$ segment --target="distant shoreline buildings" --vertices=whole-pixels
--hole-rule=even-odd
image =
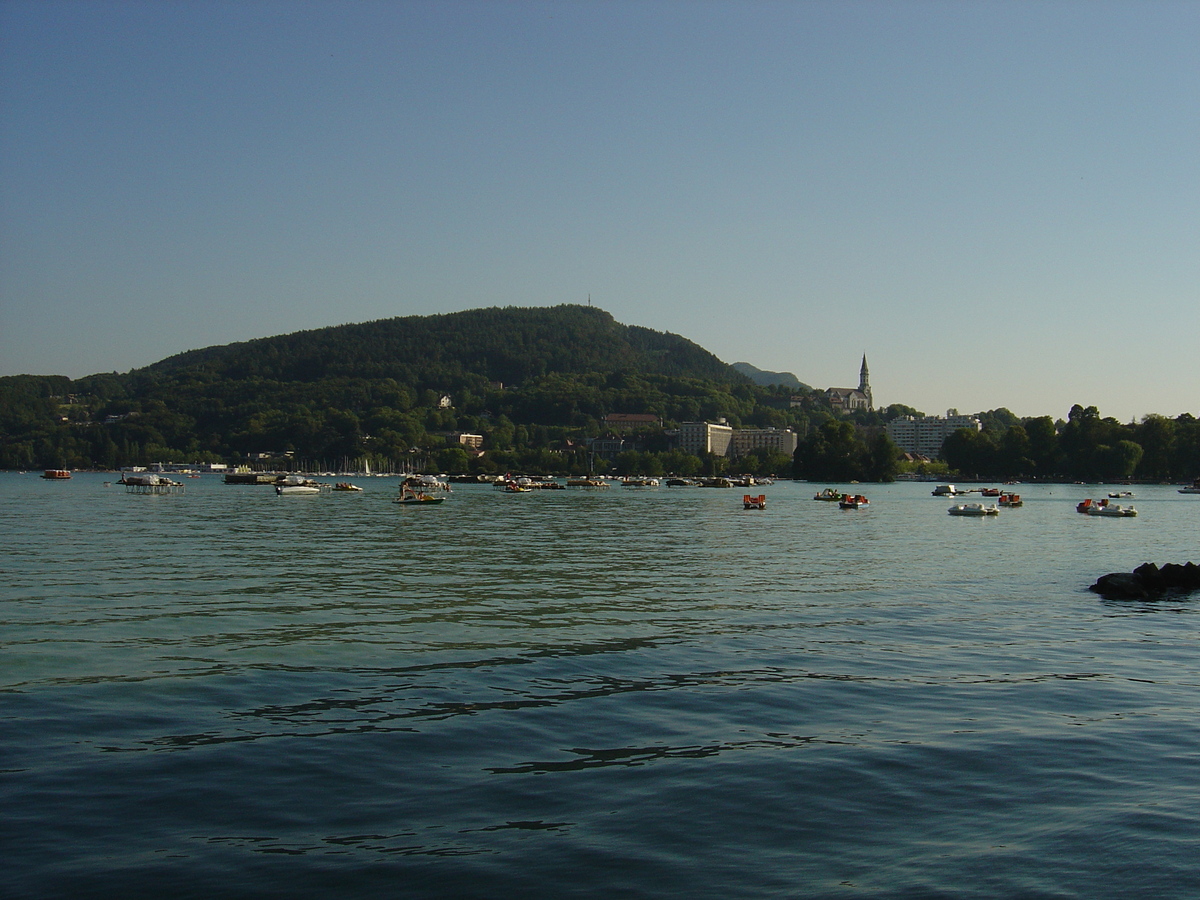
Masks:
[[[733,428],[722,419],[717,422],[685,422],[665,432],[675,448],[697,457],[711,456],[715,457],[736,458],[758,451],[765,451],[793,456],[799,444],[799,435],[790,428]],[[622,452],[641,449],[640,440],[635,436],[624,437],[614,433],[588,440],[588,450],[600,458],[613,460]],[[623,416],[622,421],[628,426],[635,424],[653,428],[652,422],[629,422],[634,416]],[[658,421],[656,417],[648,416],[644,418]]]
[[[721,421],[715,424],[706,422],[681,422],[677,432],[677,446],[685,452],[697,456],[706,454],[736,458],[758,450],[764,450],[793,455],[798,445],[798,436],[792,429],[758,428],[735,429]]]
[[[933,459],[941,458],[941,448],[946,438],[958,429],[982,430],[982,424],[979,419],[973,416],[960,415],[956,409],[949,409],[945,417],[935,416],[925,416],[921,417],[907,416],[898,417],[890,421],[886,427],[889,437],[901,450]]]

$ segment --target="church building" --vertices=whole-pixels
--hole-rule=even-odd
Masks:
[[[864,352],[860,373],[860,381],[858,389],[830,387],[824,393],[825,398],[834,410],[840,412],[848,412],[860,410],[872,411],[874,407],[871,390],[869,383],[869,374],[866,356]]]

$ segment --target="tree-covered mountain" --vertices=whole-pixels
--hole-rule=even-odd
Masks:
[[[250,454],[286,454],[311,460],[374,459],[377,466],[406,459],[415,449],[446,447],[448,434],[458,431],[482,434],[491,459],[506,451],[553,450],[601,433],[609,413],[649,413],[668,425],[687,420],[725,418],[735,424],[802,426],[807,413],[790,407],[788,390],[761,388],[700,346],[678,335],[619,323],[600,309],[573,304],[549,308],[490,308],[436,316],[405,317],[306,331],[190,351],[124,374],[101,374],[75,380],[26,376],[0,379],[0,467],[109,466],[165,460],[236,461]]]
[[[181,353],[147,368],[153,374],[195,371],[225,379],[263,378],[280,381],[312,382],[327,378],[391,379],[414,385],[438,385],[444,389],[494,382],[517,385],[539,376],[627,371],[729,382],[742,380],[737,372],[705,349],[678,335],[618,323],[605,311],[590,306],[566,305],[546,308],[488,308],[441,315],[403,317],[305,331]]]

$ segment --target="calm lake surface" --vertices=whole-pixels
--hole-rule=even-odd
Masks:
[[[1138,519],[1078,516],[1073,504],[1112,487],[1023,484],[1025,506],[986,520],[951,518],[928,484],[862,485],[872,505],[855,512],[810,499],[820,485],[787,482],[764,488],[766,511],[743,511],[740,489],[628,488],[504,494],[483,486],[458,487],[444,505],[417,509],[393,505],[397,479],[360,479],[364,493],[279,497],[268,487],[225,486],[217,476],[186,480],[181,496],[129,496],[112,475],[84,474],[62,483],[9,472],[0,475],[0,836],[4,897],[212,897],[1197,898],[1200,882],[1200,596],[1152,603],[1110,603],[1085,590],[1099,575],[1152,562],[1200,561],[1200,499],[1167,486],[1134,486]]]

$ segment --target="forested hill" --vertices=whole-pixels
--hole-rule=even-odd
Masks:
[[[608,414],[651,414],[663,424],[724,418],[733,424],[800,428],[805,411],[791,408],[786,389],[760,387],[698,345],[678,335],[617,323],[609,313],[592,307],[565,305],[551,308],[491,308],[427,317],[406,317],[306,331],[190,351],[123,374],[99,374],[73,380],[55,376],[0,377],[0,468],[113,466],[177,460],[234,462],[279,453],[296,460],[364,459],[374,467],[405,464],[415,453],[445,448],[444,468],[466,463],[454,432],[482,434],[487,464],[508,467],[564,465],[558,455],[539,462],[528,454],[554,453],[604,432]]]
[[[261,379],[286,382],[313,382],[329,378],[392,379],[404,384],[448,390],[497,382],[518,386],[531,378],[553,374],[611,373],[621,371],[741,383],[745,377],[698,345],[678,335],[617,323],[608,312],[588,306],[564,305],[548,308],[487,308],[442,315],[402,317],[293,333],[181,353],[146,368],[151,375],[179,374],[191,369],[209,379]]]

